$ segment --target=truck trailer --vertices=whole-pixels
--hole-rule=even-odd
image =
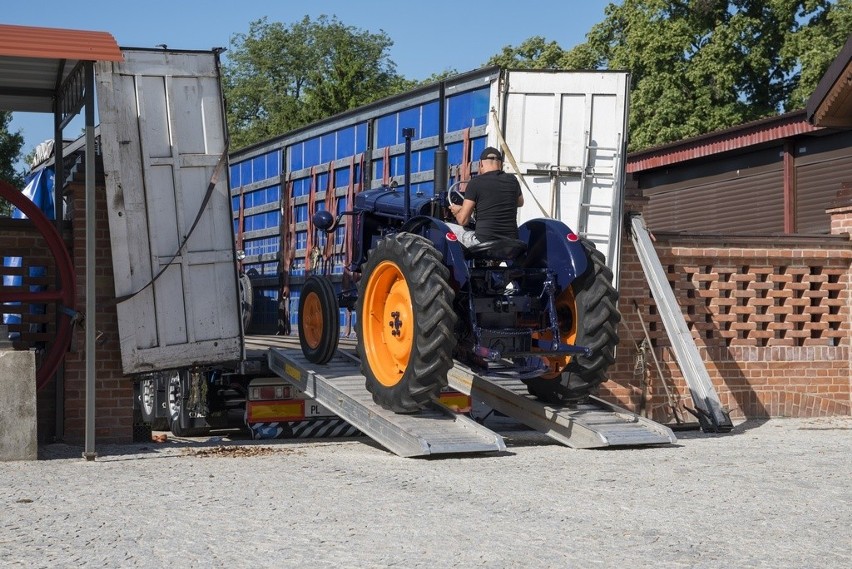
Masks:
[[[351,435],[365,433],[404,457],[449,452],[490,452],[505,449],[500,436],[464,417],[486,418],[495,415],[494,402],[516,400],[500,411],[527,424],[552,423],[561,412],[507,391],[487,404],[470,387],[483,379],[462,368],[451,370],[452,381],[420,409],[404,409],[404,416],[372,406],[352,350],[356,320],[351,303],[343,303],[334,319],[339,344],[326,368],[298,358],[299,304],[305,282],[321,276],[335,294],[345,296],[356,277],[351,247],[354,225],[346,215],[363,191],[400,188],[422,198],[477,175],[475,157],[488,145],[504,149],[508,170],[522,181],[526,202],[519,219],[550,218],[564,224],[595,248],[617,282],[629,74],[620,72],[508,71],[490,67],[459,75],[360,107],[229,154],[220,84],[218,53],[126,49],[124,62],[98,64],[100,131],[103,147],[123,370],[135,379],[139,423],[185,436],[206,434],[213,428],[243,427],[255,437]],[[599,410],[618,422],[615,432],[639,423],[634,414],[597,401],[572,415],[566,407],[561,420],[566,445],[584,417]],[[592,437],[579,446],[604,446],[623,443],[591,427]],[[314,223],[316,213],[324,211],[342,220],[328,233]],[[674,438],[662,428],[639,444],[670,443]]]

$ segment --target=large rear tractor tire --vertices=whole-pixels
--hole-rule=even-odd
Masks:
[[[549,375],[525,380],[530,394],[548,403],[564,404],[584,399],[601,383],[606,380],[606,370],[615,360],[615,348],[619,341],[617,330],[621,317],[618,308],[618,293],[612,285],[613,272],[606,265],[604,256],[590,241],[582,240],[590,261],[587,271],[573,282],[557,299],[557,312],[562,333],[562,342],[591,348],[592,354],[588,357],[580,355],[571,356],[552,362],[555,372]]]
[[[443,263],[441,255],[429,240],[411,233],[397,233],[382,239],[370,253],[362,271],[357,306],[357,346],[362,372],[366,377],[366,387],[380,406],[398,413],[411,413],[421,409],[437,396],[441,388],[447,385],[447,372],[453,366],[452,354],[455,341],[453,334],[457,316],[452,307],[454,293],[448,282],[449,270]]]
[[[299,300],[298,327],[299,339],[302,351],[306,358],[313,363],[320,364],[325,364],[332,358],[338,346],[340,329],[339,324],[339,303],[331,281],[327,277],[312,275],[307,278],[302,288]]]

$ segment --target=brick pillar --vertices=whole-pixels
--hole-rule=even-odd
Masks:
[[[835,235],[842,234],[846,234],[852,236],[852,182],[844,182],[842,185],[830,207],[826,212],[830,217],[831,223],[831,234]]]
[[[848,238],[852,239],[852,182],[842,182],[841,187],[826,213],[830,216],[831,234],[835,235],[846,234]],[[846,306],[852,306],[852,265],[850,265],[846,274]],[[849,398],[847,408],[852,410],[852,362],[847,361],[849,380],[847,387]],[[847,337],[847,345],[852,345],[852,310],[850,310],[846,325]]]

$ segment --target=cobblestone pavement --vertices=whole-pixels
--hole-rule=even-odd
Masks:
[[[82,461],[79,447],[52,445],[41,448],[42,461],[0,463],[0,566],[5,567],[602,567],[852,567],[852,467],[852,417],[821,419],[788,419],[743,423],[727,436],[680,432],[678,444],[660,448],[578,451],[556,445],[529,431],[507,432],[508,451],[499,455],[424,459],[401,459],[362,438],[339,441],[232,443],[215,439],[170,439],[167,443],[99,447],[97,461]]]

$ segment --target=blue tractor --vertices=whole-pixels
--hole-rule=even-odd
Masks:
[[[620,315],[611,273],[601,253],[557,219],[533,219],[519,226],[519,239],[499,239],[464,248],[447,225],[449,201],[460,199],[454,189],[444,192],[437,167],[434,196],[411,190],[410,171],[406,171],[404,187],[393,186],[358,193],[352,208],[335,218],[327,211],[317,212],[312,221],[318,230],[333,232],[344,215],[353,223],[350,269],[359,276],[356,286],[336,292],[328,276],[312,275],[305,280],[299,302],[298,332],[303,353],[312,363],[325,364],[332,358],[339,340],[339,306],[355,310],[358,354],[367,386],[377,404],[399,413],[416,412],[430,402],[447,383],[447,373],[457,359],[485,377],[515,377],[526,383],[529,393],[547,403],[564,404],[582,400],[606,378],[605,371],[613,363]],[[406,136],[406,156],[410,156],[410,136]]]

